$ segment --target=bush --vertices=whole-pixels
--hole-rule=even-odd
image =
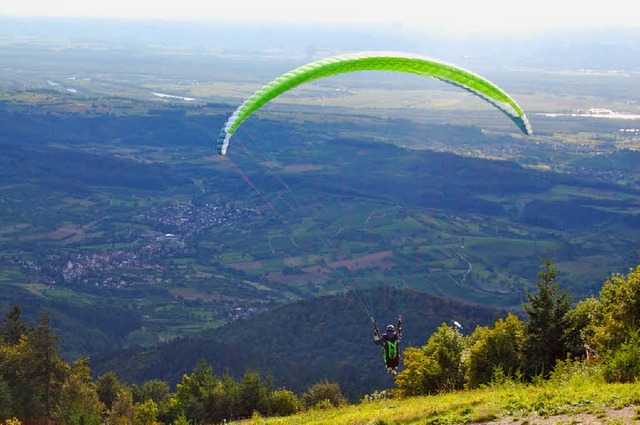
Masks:
[[[468,351],[466,358],[466,372],[467,384],[471,389],[482,385],[499,383],[501,380],[517,378],[521,373],[524,364],[525,324],[516,316],[509,313],[505,319],[498,319],[492,329],[485,327],[478,327],[470,337],[473,342]]]
[[[190,425],[190,423],[189,421],[184,414],[180,414],[173,423],[173,425]]]
[[[362,403],[372,402],[382,400],[387,400],[393,398],[393,394],[388,390],[383,390],[379,391],[374,391],[374,393],[365,395],[361,400]]]
[[[564,361],[558,360],[553,370],[550,375],[550,382],[560,385],[579,384],[582,382],[593,382],[602,381],[602,375],[600,365],[591,363],[587,363],[579,360],[574,360],[568,359]]]
[[[158,406],[152,399],[148,399],[148,400],[141,404],[137,405],[135,414],[136,418],[136,423],[140,425],[150,425],[156,422],[158,417]]]
[[[323,403],[329,403],[330,405],[335,407],[347,404],[347,399],[342,393],[338,383],[331,383],[326,380],[322,381],[317,383],[310,387],[306,392],[302,394],[302,401],[307,408],[315,407]]]
[[[634,382],[640,378],[640,346],[639,348],[640,339],[637,332],[633,332],[629,341],[621,345],[617,350],[613,352],[605,362],[603,366],[603,376],[607,382]]]
[[[465,341],[463,336],[458,329],[454,329],[443,322],[441,325],[429,339],[423,349],[426,355],[432,358],[436,361],[439,370],[437,375],[433,376],[436,386],[436,391],[453,391],[461,388],[464,384],[464,364],[462,360],[462,354],[465,347]]]
[[[409,347],[403,351],[404,370],[396,377],[397,392],[395,394],[401,397],[433,394],[442,391],[451,391],[459,389],[464,385],[464,364],[462,358],[463,351],[465,347],[465,337],[457,330],[443,323],[428,340],[426,345],[420,348]]]
[[[626,275],[614,274],[603,284],[595,312],[595,319],[587,327],[585,332],[589,339],[588,343],[595,351],[604,356],[615,351],[630,340],[630,335],[640,322],[640,265]]]
[[[296,414],[300,409],[300,401],[292,391],[282,389],[284,390],[277,390],[272,393],[270,403],[270,410],[272,415],[277,416],[286,416]]]
[[[312,407],[315,410],[328,410],[334,408],[334,407],[328,399],[326,399],[319,402]]]
[[[400,397],[406,397],[433,394],[438,391],[438,378],[441,374],[441,369],[437,362],[432,356],[428,356],[423,348],[407,347],[403,353],[404,370],[400,372],[396,379],[397,390],[394,394]]]

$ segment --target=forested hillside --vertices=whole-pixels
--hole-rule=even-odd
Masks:
[[[202,359],[206,360],[217,374],[227,373],[239,378],[247,370],[253,370],[273,377],[275,384],[301,393],[312,383],[325,379],[338,383],[349,398],[355,400],[367,393],[392,386],[393,381],[386,373],[379,348],[373,344],[373,328],[365,308],[356,295],[352,293],[299,302],[282,307],[253,318],[238,321],[221,328],[145,349],[133,349],[92,356],[92,368],[99,374],[112,370],[126,382],[140,382],[157,377],[175,384]],[[387,289],[363,294],[371,306],[379,326],[396,323],[398,315],[403,315],[403,346],[423,344],[439,325],[455,320],[472,329],[477,326],[490,324],[506,312],[412,291]]]

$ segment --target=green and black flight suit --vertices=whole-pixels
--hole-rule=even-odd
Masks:
[[[397,331],[392,324],[387,326],[387,331],[380,338],[377,327],[374,331],[374,341],[376,345],[382,346],[383,356],[388,373],[396,375],[400,357],[399,344],[401,337],[401,321],[399,318],[398,322]]]

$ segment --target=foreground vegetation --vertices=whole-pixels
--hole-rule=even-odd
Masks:
[[[586,367],[574,374],[564,375],[535,385],[508,381],[473,390],[462,390],[438,395],[379,400],[335,408],[315,408],[293,416],[277,418],[264,418],[257,416],[240,423],[247,424],[291,425],[316,424],[343,424],[347,425],[368,424],[388,425],[429,424],[460,424],[509,419],[510,423],[518,420],[534,422],[558,415],[577,415],[583,413],[595,415],[600,421],[605,422],[611,411],[640,405],[640,386],[636,383],[606,383],[596,377],[595,368]],[[640,420],[640,408],[635,407],[631,417]]]
[[[248,418],[255,423],[262,423],[262,416],[289,418],[273,419],[274,423],[387,423],[408,424],[415,423],[452,424],[494,420],[506,416],[520,418],[585,412],[599,414],[608,409],[640,404],[640,354],[637,323],[640,318],[640,266],[626,275],[614,275],[604,283],[599,297],[581,301],[572,310],[570,297],[554,283],[557,273],[552,257],[543,259],[538,276],[536,293],[527,293],[527,323],[512,314],[500,319],[491,327],[478,327],[467,337],[458,328],[442,324],[422,348],[408,347],[404,352],[404,368],[396,379],[396,389],[366,395],[358,406],[349,406],[338,385],[325,381],[311,385],[301,396],[283,388],[275,389],[270,379],[249,370],[239,382],[228,376],[216,376],[207,362],[201,361],[191,374],[184,374],[172,393],[168,383],[151,379],[140,386],[122,383],[112,371],[92,380],[88,358],[82,358],[69,365],[60,357],[58,339],[45,315],[35,328],[21,322],[21,308],[17,305],[9,311],[0,329],[0,417],[37,417],[65,424],[121,424],[184,423],[207,424]],[[585,355],[582,359],[577,352],[579,341]]]

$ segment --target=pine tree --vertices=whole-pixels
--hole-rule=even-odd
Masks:
[[[131,391],[123,387],[118,392],[111,408],[108,412],[106,423],[108,425],[134,425],[136,422],[135,414],[136,412]]]
[[[211,368],[204,359],[201,359],[193,371],[190,375],[184,374],[181,382],[176,385],[176,389],[172,403],[177,409],[178,413],[182,413],[191,422],[204,422],[208,419],[213,419],[206,416],[210,413],[210,405],[214,395],[217,383]],[[213,423],[213,420],[208,421]]]
[[[21,335],[25,335],[30,331],[29,326],[22,322],[21,321],[22,310],[20,306],[16,304],[8,311],[0,329],[0,336],[2,336],[7,343],[13,345],[18,344]]]
[[[546,257],[542,259],[542,269],[538,272],[536,284],[537,290],[536,294],[527,291],[526,295],[529,303],[522,306],[529,317],[526,327],[525,367],[530,377],[538,375],[547,377],[554,367],[556,360],[564,358],[569,350],[567,339],[567,314],[570,310],[572,300],[567,291],[560,291],[559,284],[555,282],[558,270],[549,252]]]
[[[52,408],[63,383],[68,373],[68,366],[61,357],[60,338],[52,329],[49,316],[45,314],[39,320],[38,326],[28,335],[29,353],[27,361],[29,379],[30,385],[36,389],[41,396],[43,413],[46,418],[52,418]]]
[[[239,393],[240,399],[239,414],[244,417],[250,417],[255,412],[262,414],[268,414],[268,402],[271,391],[257,372],[247,371],[243,377],[239,384]]]
[[[88,362],[88,358],[81,358],[74,362],[72,370],[62,386],[61,392],[57,408],[56,418],[60,423],[91,425],[98,425],[102,424],[102,413],[105,409],[104,404],[99,400],[95,385],[91,380],[91,373]]]
[[[11,389],[8,384],[3,378],[0,373],[0,418],[5,418],[10,417],[14,414],[12,408],[12,398]]]
[[[112,371],[108,371],[96,379],[97,389],[97,393],[101,402],[104,403],[107,409],[111,409],[119,391],[124,387],[122,383],[119,380],[116,374]]]

